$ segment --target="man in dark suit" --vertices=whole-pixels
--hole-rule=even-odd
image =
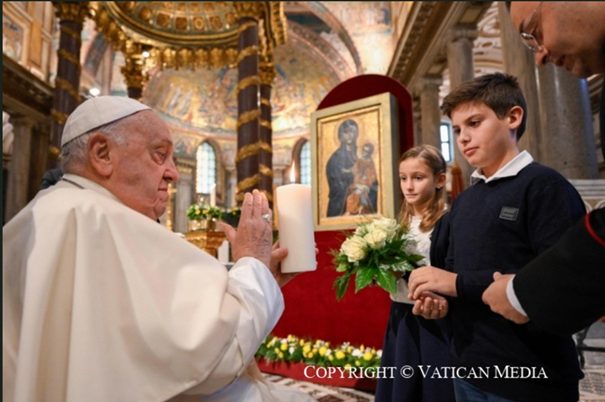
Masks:
[[[567,231],[559,242],[526,265],[517,275],[494,274],[494,282],[483,292],[483,300],[494,311],[519,324],[531,321],[546,330],[561,334],[571,334],[587,326],[605,314],[605,207],[593,211]],[[513,24],[517,27],[524,42],[535,54],[536,65],[552,62],[579,77],[605,72],[605,2],[511,2],[511,15]],[[600,116],[601,147],[605,157],[605,87],[601,99]]]

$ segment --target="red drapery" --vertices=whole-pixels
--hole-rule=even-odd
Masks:
[[[326,231],[314,233],[318,251],[318,270],[301,274],[283,288],[286,307],[285,311],[273,332],[275,335],[284,337],[291,334],[301,337],[326,340],[338,344],[347,341],[355,345],[364,345],[378,348],[382,347],[390,305],[390,299],[387,293],[377,287],[369,287],[354,295],[354,281],[352,280],[346,295],[341,301],[337,303],[333,283],[337,275],[333,265],[330,250],[339,248],[345,237],[343,232]]]

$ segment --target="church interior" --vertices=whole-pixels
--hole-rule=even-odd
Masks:
[[[532,54],[522,43],[504,2],[371,1],[355,2],[308,1],[264,2],[97,2],[3,1],[3,15],[3,162],[2,209],[3,225],[16,215],[39,192],[44,173],[58,165],[61,131],[69,113],[85,99],[102,95],[129,96],[149,105],[167,124],[172,134],[179,180],[171,184],[169,208],[160,223],[216,256],[225,236],[198,229],[190,206],[202,203],[235,212],[247,190],[260,189],[273,205],[276,187],[293,183],[312,185],[321,180],[312,115],[322,108],[376,94],[372,79],[386,79],[410,98],[399,118],[396,155],[417,144],[431,144],[441,150],[448,164],[447,187],[449,201],[468,186],[472,169],[457,150],[449,119],[441,114],[440,104],[449,91],[462,82],[487,73],[506,72],[517,77],[528,102],[528,123],[520,146],[541,163],[557,170],[578,189],[588,210],[605,205],[605,169],[599,125],[599,101],[604,82],[602,73],[581,80],[552,65],[536,67]],[[316,231],[318,271],[301,274],[296,282],[284,288],[286,310],[273,335],[295,343],[313,340],[308,351],[345,342],[375,357],[382,342],[390,301],[382,289],[368,289],[336,302],[332,285],[335,275],[329,252],[343,241],[340,230]],[[308,389],[319,400],[372,400],[372,382],[322,383],[317,379]],[[275,382],[306,380],[296,368],[284,369],[268,363],[260,366]],[[591,381],[605,383],[603,353]],[[587,383],[584,395],[597,395],[594,386]],[[361,76],[369,77],[367,81],[353,81]],[[275,349],[269,341],[264,351]],[[364,82],[367,88],[349,82]]]

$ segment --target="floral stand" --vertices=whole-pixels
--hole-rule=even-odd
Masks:
[[[226,238],[224,232],[216,231],[216,221],[212,219],[207,219],[205,220],[193,220],[189,221],[189,231],[185,235],[185,239],[199,248],[204,250],[216,258],[218,249]]]

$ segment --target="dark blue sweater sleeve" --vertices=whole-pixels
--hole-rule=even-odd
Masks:
[[[529,242],[536,257],[558,241],[564,233],[586,213],[581,197],[572,185],[562,177],[558,177],[557,179],[540,186],[533,186],[532,190],[528,195],[527,205],[528,211],[527,229]]]
[[[480,271],[464,272],[457,274],[456,283],[457,296],[460,300],[464,300],[482,303],[481,297],[486,288],[493,282],[493,270],[484,270]]]

